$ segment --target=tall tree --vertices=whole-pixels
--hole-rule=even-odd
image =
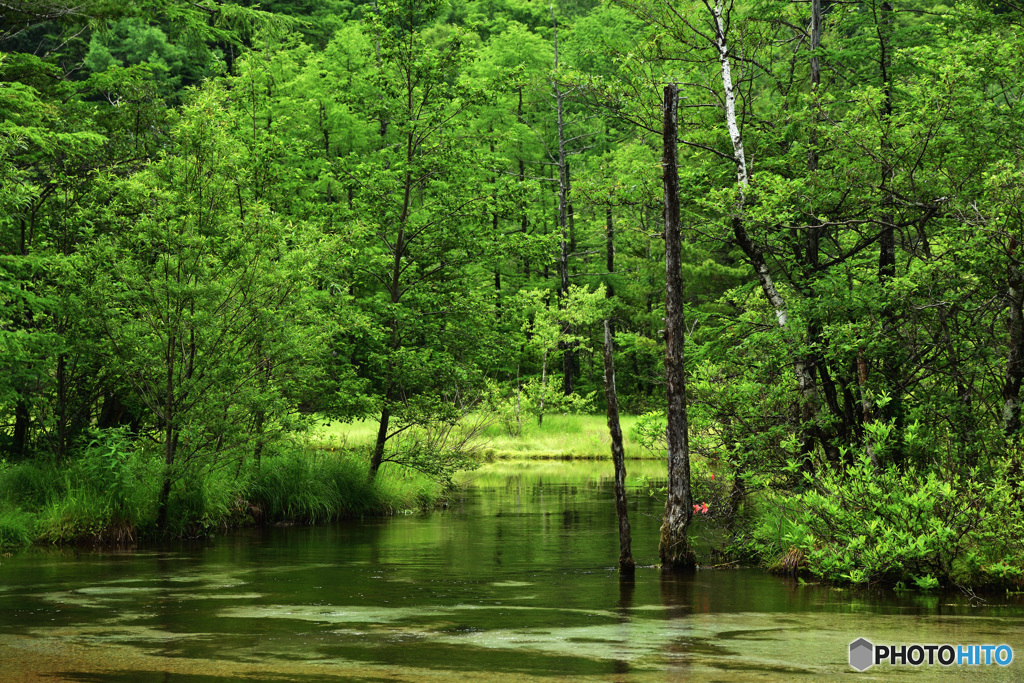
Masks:
[[[284,222],[253,197],[247,177],[245,148],[229,136],[223,91],[211,87],[195,98],[172,133],[174,144],[167,155],[149,169],[124,179],[109,179],[112,200],[100,215],[113,229],[89,251],[95,279],[88,296],[100,316],[108,348],[108,364],[117,367],[139,401],[154,415],[157,438],[162,446],[163,470],[159,486],[157,527],[165,528],[172,486],[183,481],[190,484],[208,468],[238,461],[262,449],[264,440],[283,433],[295,405],[287,400],[288,386],[310,366],[320,336],[326,332],[300,323],[310,314],[300,265],[313,255],[286,247],[289,230]],[[308,244],[316,244],[312,234],[301,235]]]
[[[378,67],[369,78],[375,95],[363,102],[363,114],[384,123],[379,147],[353,163],[347,172],[354,191],[349,233],[355,257],[353,291],[361,307],[374,321],[355,360],[372,384],[378,413],[378,430],[370,465],[374,474],[387,459],[387,441],[414,427],[455,420],[464,408],[467,389],[479,379],[477,355],[487,345],[492,300],[475,287],[474,259],[489,236],[487,232],[493,195],[480,187],[481,150],[463,145],[462,134],[470,108],[479,102],[479,93],[464,83],[463,71],[470,52],[464,35],[458,28],[433,23],[443,3],[400,0],[378,3],[378,12],[367,16],[367,29],[380,42]]]
[[[692,516],[689,439],[687,417],[685,366],[685,327],[681,255],[682,242],[679,199],[678,160],[678,87],[669,84],[664,90],[663,172],[664,196],[664,219],[666,250],[666,307],[665,330],[666,348],[665,365],[667,397],[668,493],[659,546],[659,553],[664,571],[676,571],[691,569],[695,566],[695,555],[690,547],[687,532]]]

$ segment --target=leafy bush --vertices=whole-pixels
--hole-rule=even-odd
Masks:
[[[667,418],[664,411],[649,411],[640,415],[630,431],[632,438],[651,454],[660,457],[665,457],[668,449],[667,438]]]
[[[509,436],[516,437],[522,435],[525,421],[529,418],[536,423],[543,422],[544,418],[550,415],[569,415],[586,414],[593,411],[596,391],[590,392],[583,396],[576,393],[564,394],[550,377],[543,383],[537,378],[531,378],[506,395],[500,397],[495,390],[489,398],[487,407],[502,425]]]
[[[962,582],[1019,581],[1021,576],[1019,540],[1024,529],[1024,517],[1006,482],[1007,464],[984,476],[976,467],[964,473],[914,470],[901,471],[892,466],[880,471],[871,464],[868,454],[861,452],[855,463],[844,470],[804,475],[808,488],[801,493],[789,494],[784,510],[788,518],[779,520],[783,548],[800,552],[805,570],[823,579],[854,584],[908,581],[927,591],[946,581]]]

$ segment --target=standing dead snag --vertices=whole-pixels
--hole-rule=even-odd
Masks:
[[[620,552],[619,561],[620,573],[633,575],[635,569],[635,564],[631,554],[631,531],[629,522],[625,486],[626,470],[625,472],[623,441],[618,412],[613,359],[613,349],[612,336],[609,321],[604,320],[604,344],[603,348],[604,364],[604,383],[607,406],[607,422],[610,434],[615,474],[615,500],[619,531]]]
[[[689,546],[687,531],[692,515],[692,507],[684,365],[685,326],[683,306],[683,286],[681,272],[681,243],[677,143],[678,87],[669,84],[664,91],[663,166],[665,239],[666,243],[666,357],[665,361],[667,389],[668,494],[660,539],[659,552],[663,571],[678,571],[695,568],[695,558]]]

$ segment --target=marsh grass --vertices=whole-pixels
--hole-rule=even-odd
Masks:
[[[495,423],[484,429],[478,443],[485,456],[495,458],[609,458],[611,452],[610,439],[605,417],[601,415],[571,415],[551,414],[545,416],[541,427],[532,417],[524,415],[520,433],[512,436],[501,423]],[[373,421],[358,421],[349,423],[334,423],[321,428],[313,438],[326,448],[368,447],[373,444],[377,433],[377,423]],[[636,459],[652,456],[633,439],[630,432],[637,419],[631,416],[620,416],[626,457]]]
[[[550,482],[586,486],[596,486],[614,481],[613,465],[610,455],[606,460],[592,459],[565,460],[561,459],[502,459],[487,463],[475,470],[462,473],[457,480],[460,484],[484,487],[503,487],[513,484],[528,486]],[[626,486],[647,491],[655,483],[663,483],[666,477],[665,461],[645,459],[626,461]]]
[[[35,520],[33,515],[18,508],[0,509],[0,548],[17,547],[31,544],[35,537]]]
[[[143,540],[206,537],[238,526],[285,523],[316,524],[349,517],[386,514],[433,507],[443,501],[443,487],[424,476],[398,467],[384,466],[373,481],[368,477],[368,457],[362,452],[323,449],[295,444],[263,459],[259,467],[251,461],[244,467],[208,467],[174,483],[168,504],[168,528],[156,529],[157,487],[162,466],[158,457],[139,451],[116,459],[100,458],[104,469],[97,469],[96,457],[83,456],[61,467],[29,463],[0,465],[0,547],[17,547],[32,544],[89,544],[128,545]]]
[[[266,460],[259,469],[253,473],[247,497],[253,515],[264,523],[289,522],[316,524],[348,517],[398,512],[402,510],[432,507],[441,500],[443,492],[440,486],[426,477],[402,468],[385,466],[372,481],[368,472],[368,459],[358,452],[304,449]]]

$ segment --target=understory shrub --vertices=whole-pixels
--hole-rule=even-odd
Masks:
[[[846,469],[803,474],[808,488],[802,492],[769,494],[762,502],[763,510],[749,543],[762,553],[762,558],[782,569],[802,568],[816,577],[836,582],[896,584],[900,582],[926,590],[951,582],[959,584],[1020,584],[1024,520],[1021,505],[1008,482],[1009,465],[1006,461],[984,474],[977,468],[962,472],[900,470],[893,466],[877,471],[866,453],[860,453],[855,463]]]
[[[37,533],[40,539],[53,543],[84,541],[107,543],[129,543],[136,540],[140,532],[152,524],[154,519],[155,491],[149,483],[154,481],[157,464],[152,455],[145,452],[139,441],[132,439],[123,428],[93,431],[90,441],[65,468],[54,468],[59,484],[48,484],[45,499],[35,506],[38,511]]]
[[[205,537],[246,522],[246,511],[243,503],[247,485],[246,479],[237,475],[237,469],[232,467],[208,467],[190,473],[173,484],[168,501],[167,528],[162,531],[161,535],[173,538],[196,538]]]

